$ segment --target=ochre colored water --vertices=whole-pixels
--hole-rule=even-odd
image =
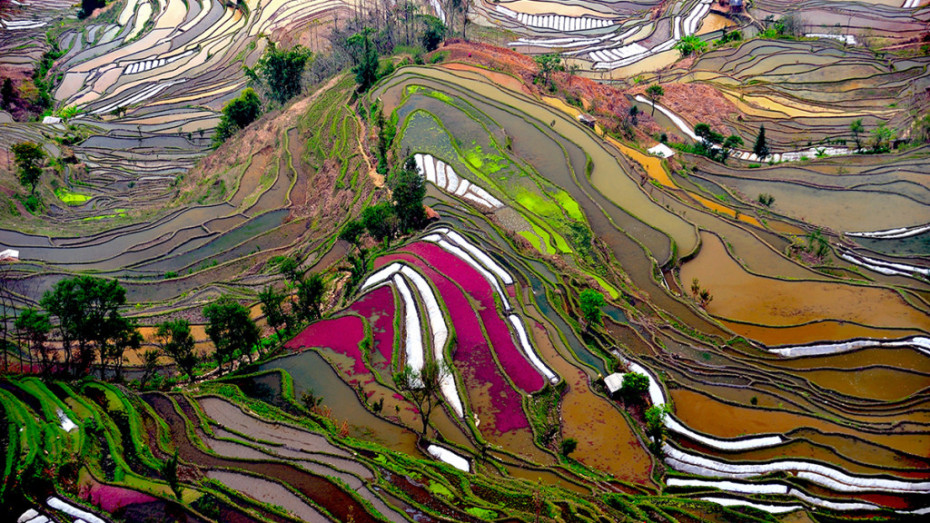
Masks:
[[[698,279],[701,287],[711,292],[713,300],[707,307],[708,313],[721,318],[767,326],[792,326],[823,320],[839,320],[883,328],[921,329],[930,330],[930,316],[909,306],[897,292],[886,289],[825,282],[788,281],[762,277],[747,273],[728,254],[721,240],[713,234],[702,232],[702,249],[696,257],[683,265],[680,277],[688,288],[693,279]],[[730,327],[740,334],[749,335],[748,331],[731,322]],[[808,342],[832,338],[816,334]]]

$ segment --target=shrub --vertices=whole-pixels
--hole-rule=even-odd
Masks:
[[[578,443],[574,438],[567,438],[562,440],[561,445],[561,451],[562,455],[567,457],[576,450]]]

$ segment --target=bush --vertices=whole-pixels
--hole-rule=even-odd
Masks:
[[[632,372],[624,374],[622,384],[620,389],[620,393],[624,398],[635,401],[641,400],[643,396],[649,389],[649,378],[643,374]]]
[[[568,457],[568,455],[575,451],[577,447],[578,443],[574,438],[567,438],[561,441],[561,451],[562,455]]]

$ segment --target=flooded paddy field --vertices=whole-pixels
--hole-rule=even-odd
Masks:
[[[403,8],[368,2],[320,1],[123,0],[83,22],[28,6],[0,12],[0,66],[5,74],[58,44],[50,95],[63,123],[1,122],[0,149],[24,140],[44,140],[61,164],[46,215],[0,210],[0,246],[18,251],[2,274],[3,292],[17,311],[41,305],[42,295],[67,277],[90,274],[120,281],[143,340],[120,357],[130,381],[58,380],[33,351],[11,350],[24,376],[0,377],[0,456],[5,463],[0,498],[63,520],[55,494],[90,514],[203,521],[777,521],[918,518],[926,514],[930,482],[930,161],[926,140],[928,62],[921,48],[927,10],[911,2],[759,2],[742,14],[709,0],[528,2],[470,2],[467,15],[442,2],[420,2],[413,24],[447,22],[447,40],[432,54],[379,40],[383,74],[366,92],[346,70],[261,118],[217,149],[211,143],[223,106],[241,93],[270,42],[304,42],[324,61],[330,27],[374,10],[374,25],[407,24]],[[265,338],[258,350],[217,371],[204,305],[226,295],[245,306]],[[376,220],[366,220],[358,240],[346,231],[375,204],[396,210],[403,195],[395,171],[409,155],[422,181],[430,220],[418,228],[390,221],[388,238],[375,237]],[[150,379],[142,366],[145,349],[161,348],[156,325],[174,317],[188,319],[200,367],[189,381],[171,364]],[[296,312],[306,287],[290,272],[323,276],[319,312],[275,326],[259,295],[271,286],[282,291],[285,311]],[[704,122],[716,133],[742,139],[724,160],[702,148],[694,126]],[[566,66],[544,74],[536,62],[530,57],[556,52]],[[508,45],[505,49],[457,39],[470,31]],[[33,473],[55,463],[56,482],[40,482]],[[796,12],[799,34],[788,34],[783,17]],[[678,44],[696,40],[707,44],[689,55]],[[769,153],[753,150],[763,125]],[[15,328],[20,343],[47,343]],[[653,101],[646,97],[652,84],[666,87]],[[24,34],[16,49],[8,32]]]

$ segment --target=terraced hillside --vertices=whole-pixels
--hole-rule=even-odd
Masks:
[[[473,2],[464,31],[490,25],[516,35],[513,49],[536,55],[556,51],[582,69],[546,71],[513,50],[451,39],[429,54],[404,44],[374,69],[378,79],[363,89],[365,56],[282,107],[276,106],[213,151],[209,142],[222,107],[248,85],[240,65],[254,66],[269,42],[315,44],[314,30],[355,9],[351,3],[126,1],[79,22],[67,21],[49,33],[65,53],[55,61],[57,109],[82,108],[65,123],[3,123],[0,147],[26,139],[76,155],[38,189],[63,201],[33,215],[15,199],[0,231],[0,248],[18,251],[1,263],[4,309],[23,319],[62,279],[89,274],[120,282],[126,291],[125,315],[140,322],[141,346],[125,351],[127,382],[67,375],[71,358],[42,367],[35,358],[63,352],[55,325],[49,342],[22,320],[7,348],[0,388],[1,501],[19,519],[233,521],[919,521],[930,511],[930,178],[927,56],[920,48],[927,10],[916,2],[762,2],[737,16],[716,2]],[[210,304],[223,295],[247,307],[266,338],[215,367]],[[164,319],[190,319],[200,365],[185,372],[156,325]],[[425,187],[425,224],[399,227],[406,172]],[[744,33],[683,58],[674,45],[694,33],[714,40],[737,29]],[[764,19],[788,13],[828,25],[791,34]],[[464,13],[438,1],[421,6],[461,32]],[[276,321],[268,291],[280,288],[287,320]],[[68,16],[56,10],[33,23],[58,24]],[[353,37],[367,54],[373,29]],[[307,306],[311,280],[325,290]],[[151,348],[162,349],[156,364],[143,365]],[[83,194],[88,201],[66,208],[64,200]],[[4,190],[24,192],[8,174]],[[78,134],[71,146],[54,139]]]

